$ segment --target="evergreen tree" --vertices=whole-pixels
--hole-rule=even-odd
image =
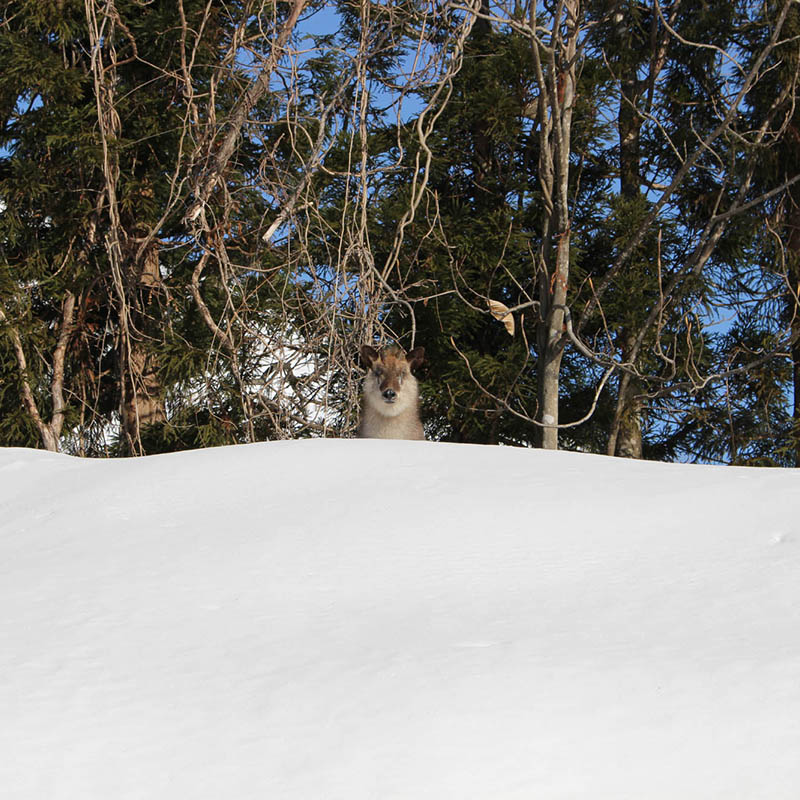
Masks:
[[[743,343],[741,351],[753,357],[768,348],[781,349],[788,353],[788,359],[760,364],[754,372],[758,380],[749,380],[750,373],[740,377],[727,400],[736,407],[746,409],[745,424],[740,425],[737,432],[737,452],[753,452],[761,462],[800,466],[800,281],[800,156],[800,117],[796,109],[796,80],[800,60],[795,39],[800,32],[800,14],[795,4],[788,8],[780,42],[770,60],[764,90],[749,97],[749,120],[754,127],[766,125],[767,135],[746,153],[748,163],[757,163],[751,196],[769,195],[765,205],[756,207],[750,221],[751,238],[748,244],[748,260],[738,270],[735,285],[742,302],[749,309],[740,326]],[[746,31],[743,47],[751,64],[772,32],[768,26],[754,26]],[[773,19],[781,15],[782,3],[769,3],[768,8]]]
[[[2,397],[14,409],[8,417],[8,444],[31,444],[31,423],[19,421],[18,398],[30,393],[30,409],[46,420],[53,416],[57,382],[64,397],[64,414],[75,451],[137,453],[242,440],[255,430],[241,401],[244,375],[231,373],[232,358],[208,360],[219,343],[204,318],[219,319],[233,294],[249,291],[241,284],[232,286],[221,272],[192,279],[203,256],[183,223],[191,169],[200,169],[209,129],[223,122],[247,81],[247,64],[223,64],[247,13],[243,5],[184,1],[179,4],[143,4],[121,0],[107,7],[69,0],[57,3],[5,3],[0,39],[4,155],[0,159],[0,239],[3,243],[0,288],[6,335],[0,341],[4,371],[9,375]],[[208,214],[217,214],[219,240],[206,246],[246,259],[256,250],[252,219],[263,215],[263,206],[241,177],[257,166],[252,139],[237,149],[227,172],[236,201],[223,191],[209,197]],[[66,338],[65,364],[61,378],[55,362],[62,338]],[[27,369],[22,371],[14,340],[21,341]],[[56,448],[60,429],[43,444]],[[202,293],[202,310],[195,303],[192,287]],[[252,34],[258,30],[259,20],[249,19]]]

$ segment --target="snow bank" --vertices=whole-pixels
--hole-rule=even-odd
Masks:
[[[89,461],[25,450],[0,449],[0,796],[6,800],[220,800],[313,800],[628,799],[799,798],[800,789],[800,472],[641,463],[576,454],[433,443],[316,440],[215,449],[135,460]]]

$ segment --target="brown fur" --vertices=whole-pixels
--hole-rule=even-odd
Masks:
[[[406,354],[398,348],[387,348],[380,352],[366,345],[361,348],[361,355],[368,368],[364,383],[361,417],[358,433],[359,438],[407,439],[424,440],[424,434],[418,411],[418,383],[410,370],[424,361],[424,348],[419,347]]]

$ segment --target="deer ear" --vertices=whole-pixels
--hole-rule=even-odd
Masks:
[[[424,347],[417,347],[411,351],[405,356],[410,368],[417,367],[423,363],[425,354]]]
[[[379,353],[372,347],[367,345],[363,345],[360,350],[361,356],[368,368],[371,368],[374,363],[380,359]]]

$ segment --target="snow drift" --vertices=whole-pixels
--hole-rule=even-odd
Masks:
[[[0,449],[0,795],[6,800],[178,800],[356,800],[622,798],[793,798],[800,797],[800,472],[642,463],[577,454],[417,442],[316,440],[215,449],[134,460],[88,461],[27,450]]]

